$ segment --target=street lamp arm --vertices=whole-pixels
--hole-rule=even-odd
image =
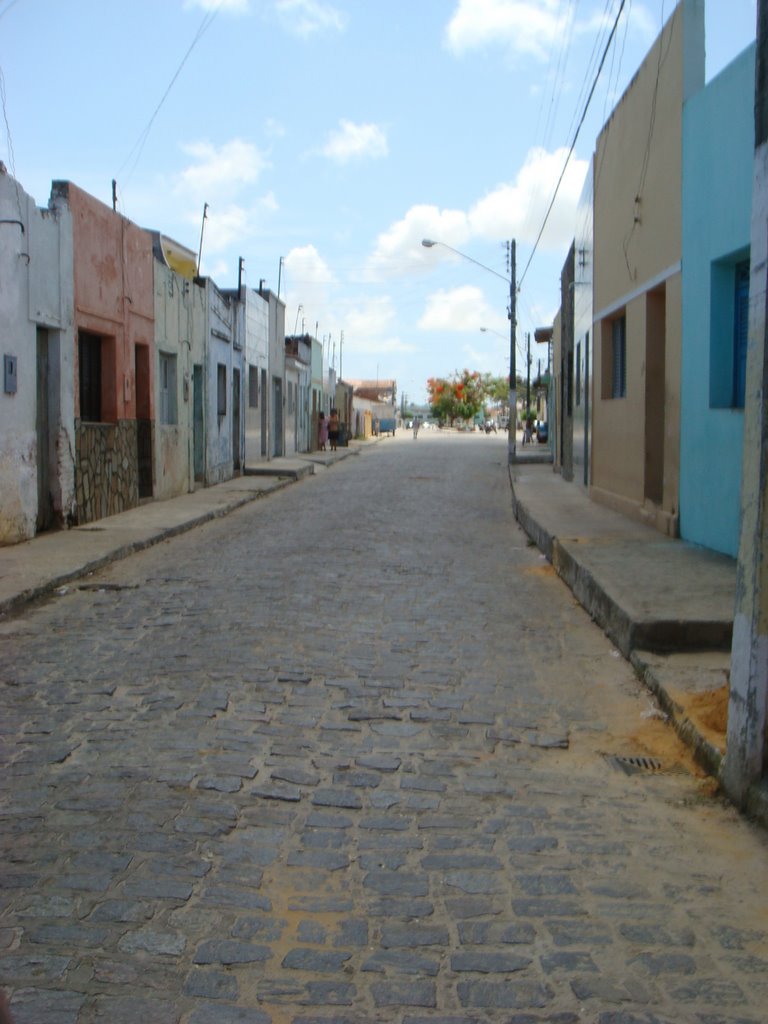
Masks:
[[[503,280],[509,285],[510,279],[475,259],[443,242],[425,238],[422,241],[422,246],[429,248],[439,245],[444,247],[459,256],[471,262]]]

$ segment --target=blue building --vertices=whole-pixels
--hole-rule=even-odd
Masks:
[[[683,116],[682,248],[682,338],[679,519],[681,538],[733,557],[738,554],[748,306],[749,257],[754,140],[755,45],[750,46],[705,88],[686,101]]]

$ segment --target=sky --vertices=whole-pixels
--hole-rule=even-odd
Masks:
[[[115,178],[120,212],[142,227],[157,229],[201,255],[201,271],[223,288],[236,287],[240,257],[248,287],[264,284],[286,301],[286,333],[308,332],[323,340],[328,359],[346,379],[394,379],[409,401],[424,402],[427,378],[467,369],[504,376],[509,369],[507,241],[516,240],[518,373],[527,334],[552,323],[559,305],[559,276],[576,228],[575,211],[597,135],[674,8],[673,0],[113,0],[0,0],[0,158],[38,205],[47,206],[52,180],[68,179],[111,206]],[[756,0],[706,0],[707,80],[714,76],[755,39]],[[534,373],[547,353],[531,340]],[[542,227],[561,175],[563,179],[543,233]],[[586,112],[586,102],[603,56],[603,66]],[[441,243],[425,249],[423,237]]]

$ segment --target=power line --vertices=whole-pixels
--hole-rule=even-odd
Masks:
[[[215,9],[205,15],[188,49],[182,59],[154,111],[130,152],[118,171],[117,178],[136,152],[127,180],[129,180],[135,170],[149,136],[153,124],[187,61],[197,44],[210,26],[220,10],[224,0],[220,0]]]
[[[583,124],[601,72],[616,31],[626,0],[621,0],[620,6],[606,45],[583,111],[553,195],[527,263],[517,287],[521,287],[538,246],[552,210],[569,162],[574,150],[581,128]]]

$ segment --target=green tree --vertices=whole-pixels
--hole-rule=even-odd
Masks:
[[[465,369],[461,372],[457,371],[449,378],[431,378],[426,382],[432,414],[441,422],[449,422],[451,426],[458,420],[473,420],[484,407],[486,396],[486,380],[479,372]]]

